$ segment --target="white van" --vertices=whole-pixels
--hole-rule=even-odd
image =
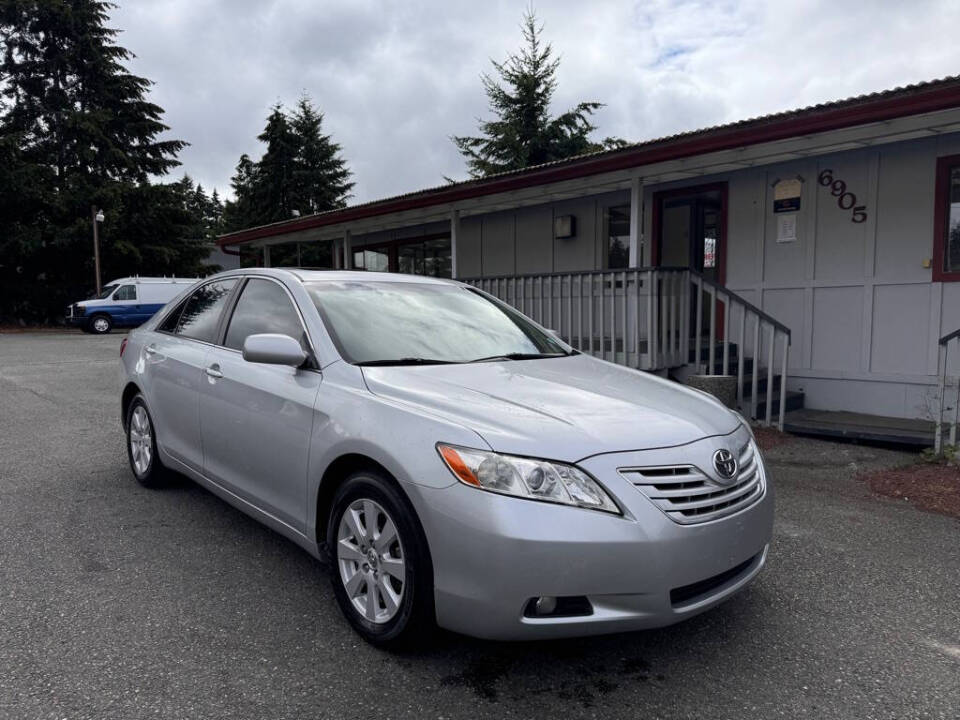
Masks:
[[[67,324],[81,327],[84,331],[99,334],[108,333],[114,327],[136,327],[143,323],[185,289],[196,282],[200,278],[173,278],[127,277],[114,280],[104,286],[99,297],[73,303],[67,309],[66,320]]]

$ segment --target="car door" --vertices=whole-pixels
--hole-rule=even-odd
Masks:
[[[199,417],[199,395],[204,377],[205,360],[212,344],[219,336],[223,313],[231,293],[239,281],[235,277],[208,283],[200,287],[163,319],[157,329],[149,334],[144,347],[145,364],[144,369],[148,405],[153,417],[158,442],[166,453],[198,472],[202,472],[203,462]]]
[[[291,295],[279,281],[264,277],[254,277],[247,280],[241,289],[225,329],[222,346],[212,348],[207,358],[206,374],[200,399],[200,421],[204,452],[204,475],[299,531],[305,529],[307,468],[314,413],[313,408],[322,377],[318,370],[247,362],[242,355],[243,343],[249,335],[259,333],[282,333],[296,338],[312,358],[309,342],[299,311]]]
[[[137,291],[137,286],[133,284],[126,284],[119,287],[113,294],[112,299],[116,307],[112,315],[114,324],[118,326],[128,326],[141,324],[140,316],[139,303]]]

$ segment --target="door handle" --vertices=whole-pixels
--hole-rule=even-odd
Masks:
[[[212,378],[222,378],[223,376],[222,372],[219,369],[219,365],[215,364],[206,368],[205,371],[208,376]]]
[[[147,354],[152,355],[156,353],[156,348],[152,345],[144,347],[144,350]]]

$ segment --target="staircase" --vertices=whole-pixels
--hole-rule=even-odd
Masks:
[[[766,417],[767,400],[766,393],[770,379],[766,368],[761,367],[757,377],[757,406],[753,408],[753,375],[754,361],[752,357],[744,357],[743,399],[738,396],[739,409],[746,415],[756,419],[762,419]],[[724,347],[720,343],[715,350],[714,364],[708,368],[708,350],[703,350],[701,354],[701,366],[712,375],[725,375],[722,355]],[[684,384],[695,365],[695,353],[690,353],[687,365],[669,371],[669,377]],[[772,414],[778,414],[783,376],[780,371],[774,370],[772,385]],[[785,401],[785,413],[804,408],[804,393],[788,389]],[[739,347],[736,343],[728,343],[729,374],[737,374]],[[707,338],[702,338],[702,345],[707,345]]]
[[[574,348],[603,359],[685,381],[690,374],[727,375],[737,377],[737,405],[742,414],[782,429],[786,411],[803,408],[803,393],[782,390],[788,369],[790,329],[742,298],[688,268],[660,267],[463,279],[470,284],[508,304],[554,332]]]

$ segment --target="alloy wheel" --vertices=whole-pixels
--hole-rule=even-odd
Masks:
[[[152,440],[152,431],[149,418],[145,408],[139,404],[134,410],[131,417],[129,433],[129,439],[132,461],[137,474],[143,476],[149,469],[151,464],[153,447]]]
[[[362,498],[351,503],[344,511],[339,522],[336,553],[340,576],[348,598],[357,612],[369,622],[380,624],[390,621],[401,608],[406,575],[406,568],[403,549],[396,525],[385,509],[373,500]]]

